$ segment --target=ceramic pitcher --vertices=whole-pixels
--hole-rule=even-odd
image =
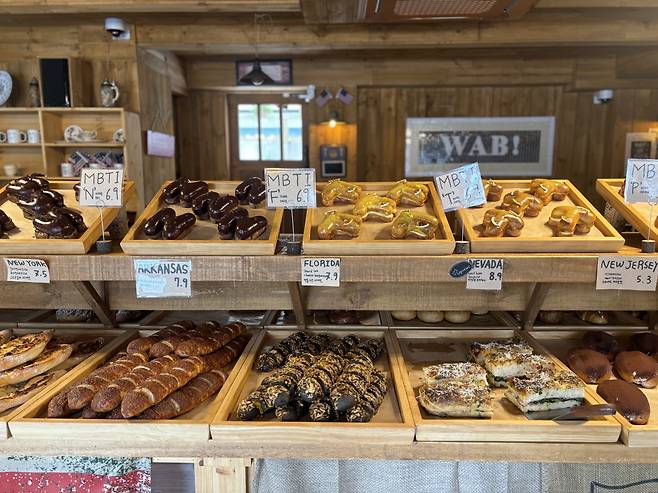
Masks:
[[[101,105],[104,107],[114,107],[118,100],[120,95],[119,89],[115,81],[110,81],[106,79],[101,83],[100,91],[101,101]]]

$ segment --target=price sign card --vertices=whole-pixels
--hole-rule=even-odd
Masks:
[[[435,181],[444,211],[448,212],[462,208],[468,208],[487,203],[479,167],[479,163],[475,162],[455,169],[435,177]]]
[[[309,168],[267,168],[265,171],[265,178],[268,208],[316,208],[316,182],[315,169]]]
[[[135,259],[134,266],[137,298],[159,298],[192,297],[191,284],[191,274],[192,266],[190,260],[183,261],[165,260]]]
[[[123,203],[123,170],[105,169],[94,169],[84,168],[81,170],[80,183],[80,206],[85,207],[107,207],[111,208],[122,207]]]
[[[301,258],[302,276],[302,286],[309,286],[339,287],[340,283],[340,272],[341,258]]]
[[[632,203],[645,202],[654,203],[658,202],[658,160],[629,159],[627,165],[624,195],[624,200],[628,203]]]
[[[655,291],[658,274],[658,259],[641,256],[600,256],[598,262],[596,290],[623,290],[646,291]]]
[[[494,290],[498,291],[502,289],[503,269],[503,259],[472,259],[470,262],[472,266],[466,275],[466,288],[477,290]]]
[[[48,266],[44,260],[36,259],[4,258],[7,270],[7,281],[12,282],[45,283],[50,283],[50,276]]]

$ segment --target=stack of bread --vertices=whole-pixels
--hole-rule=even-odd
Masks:
[[[103,338],[95,338],[83,340],[76,340],[59,337],[54,337],[54,330],[48,330],[16,336],[11,329],[0,331],[0,411],[4,411],[22,404],[41,391],[45,387],[65,374],[67,370],[75,366],[100,348],[104,343]]]
[[[48,417],[69,417],[121,419],[166,419],[184,414],[201,404],[220,390],[226,379],[229,365],[241,354],[249,339],[244,324],[235,323],[222,326],[217,322],[209,321],[196,326],[192,321],[180,321],[154,334],[133,340],[128,345],[125,352],[118,353],[115,357],[52,399],[48,407]]]

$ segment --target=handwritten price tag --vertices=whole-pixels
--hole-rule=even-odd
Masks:
[[[503,271],[503,265],[504,263],[502,259],[472,259],[470,262],[472,266],[466,275],[466,288],[477,290],[496,290],[498,291],[502,289]]]
[[[122,207],[123,203],[123,170],[112,170],[83,168],[81,172],[80,181],[80,206],[85,207],[107,207],[111,208]]]
[[[7,270],[7,281],[12,282],[44,283],[46,284],[50,283],[50,276],[48,266],[44,260],[36,259],[4,258]]]
[[[658,260],[640,256],[601,256],[598,261],[596,290],[612,290],[655,291],[656,289],[658,274]]]
[[[136,294],[137,298],[158,298],[191,297],[191,272],[192,268],[191,261],[155,260],[136,259],[134,262],[134,267],[136,286]]]
[[[658,160],[629,159],[627,163],[626,178],[624,194],[624,200],[628,203],[646,202],[655,203],[658,199]]]
[[[479,167],[479,163],[472,163],[460,167],[435,177],[437,187],[444,211],[448,212],[462,208],[467,208],[483,204],[486,202],[483,184]]]
[[[265,178],[268,208],[316,208],[316,184],[315,169],[309,168],[267,168],[265,171]]]
[[[340,285],[340,272],[341,258],[301,258],[302,276],[302,286],[314,286],[337,287]]]

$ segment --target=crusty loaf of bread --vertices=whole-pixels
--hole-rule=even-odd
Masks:
[[[0,346],[0,372],[20,365],[36,358],[43,351],[53,335],[53,329],[40,332],[27,334],[10,340]]]
[[[5,371],[0,372],[0,386],[16,384],[30,379],[58,366],[70,356],[73,350],[73,346],[68,344],[58,344],[56,345],[50,345],[35,359]]]
[[[115,380],[105,387],[99,390],[94,396],[91,402],[90,407],[97,412],[108,412],[120,405],[123,398],[128,391],[132,390],[143,382],[148,378],[163,372],[181,359],[174,355],[166,355],[162,357],[152,360],[147,363],[138,365],[129,372]]]
[[[62,418],[70,416],[75,413],[75,410],[70,409],[68,406],[68,399],[67,395],[68,391],[65,391],[58,394],[50,400],[47,410],[47,418]]]
[[[182,415],[190,411],[205,401],[214,394],[220,390],[227,378],[227,373],[223,370],[217,369],[202,373],[193,379],[187,384],[177,391],[171,394],[162,401],[154,406],[145,410],[142,414],[138,416],[138,419],[167,419]]]
[[[152,335],[138,338],[130,342],[127,347],[127,352],[130,354],[139,352],[142,353],[148,353],[152,346],[166,337],[182,333],[195,327],[193,321],[179,321],[164,328]]]
[[[146,355],[142,353],[133,353],[117,360],[111,362],[102,367],[97,369],[86,378],[71,389],[67,395],[69,407],[74,410],[81,409],[90,403],[96,392],[113,381],[132,370],[136,366],[145,363],[148,359]]]
[[[245,325],[240,323],[231,323],[214,331],[206,337],[194,337],[179,344],[176,349],[176,354],[182,357],[195,356],[199,356],[209,354],[219,349],[230,341],[243,334],[246,330]]]
[[[181,333],[173,334],[164,338],[149,348],[149,356],[152,358],[157,358],[174,352],[179,344],[194,337],[205,337],[209,335],[221,325],[216,322],[206,322],[195,328],[193,328]]]
[[[31,398],[43,390],[44,387],[55,381],[66,373],[63,371],[52,371],[44,374],[39,375],[21,383],[0,388],[0,412],[16,407],[26,402]]]
[[[250,339],[250,336],[244,334],[233,340],[215,352],[205,355],[201,357],[204,361],[206,368],[210,370],[215,369],[219,369],[227,365],[236,359],[243,351]]]

